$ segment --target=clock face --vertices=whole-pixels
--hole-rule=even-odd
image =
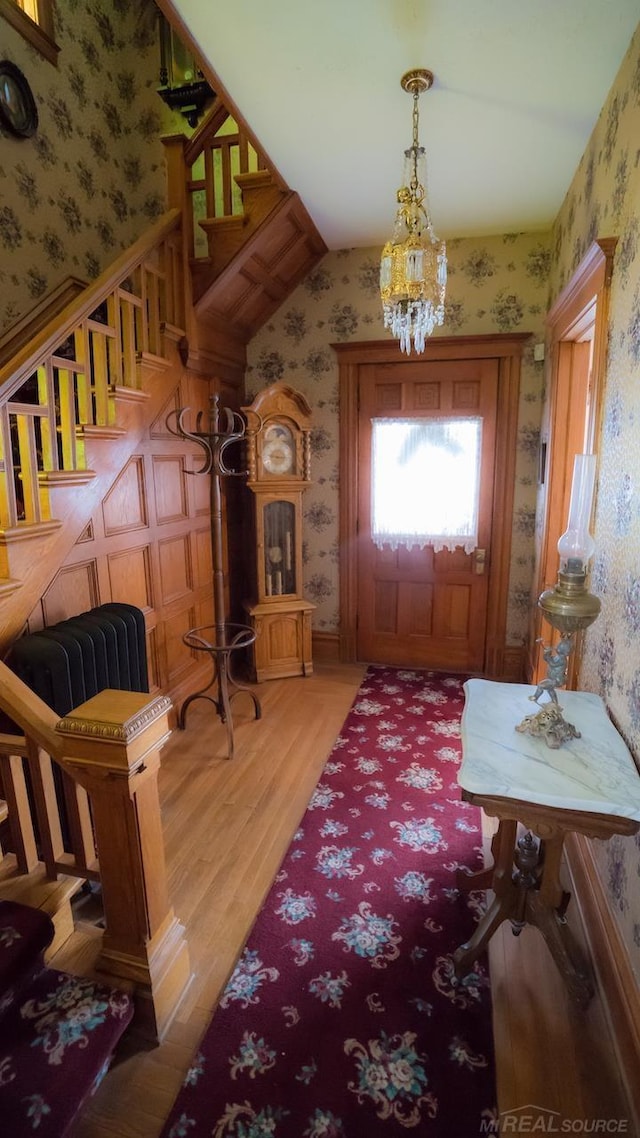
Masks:
[[[294,473],[295,463],[295,444],[291,430],[282,424],[274,424],[266,427],[262,447],[262,463],[265,471],[270,474],[283,476]]]

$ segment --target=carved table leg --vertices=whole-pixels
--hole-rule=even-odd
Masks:
[[[594,990],[592,978],[568,926],[556,910],[548,907],[540,892],[535,892],[529,897],[527,916],[528,921],[539,929],[544,938],[569,992],[572,999],[583,1009],[588,1005]]]
[[[500,897],[496,896],[487,911],[478,924],[470,940],[459,946],[453,955],[454,969],[456,975],[460,980],[470,971],[475,961],[486,947],[491,937],[502,922],[510,917],[517,902],[517,888],[512,885],[510,889],[506,889]]]
[[[496,894],[499,890],[498,883],[506,873],[510,878],[517,822],[509,820],[502,820],[492,838],[491,845],[492,864],[476,871],[470,871],[466,869],[458,869],[456,875],[456,886],[462,893],[478,889],[493,889]]]
[[[488,870],[482,870],[474,874],[459,871],[457,877],[458,888],[466,889],[487,887],[477,883],[486,880],[486,874],[490,872],[489,886],[495,893],[494,900],[478,924],[472,937],[458,948],[453,955],[455,975],[460,979],[468,973],[495,931],[503,921],[517,914],[519,890],[512,880],[514,842],[518,823],[513,820],[502,820],[492,841],[492,853],[496,863]]]
[[[516,869],[513,874],[513,883],[517,887],[518,895],[517,910],[511,917],[513,935],[518,936],[527,922],[527,916],[529,893],[538,884],[539,848],[532,834],[528,831],[518,840],[515,858]]]
[[[564,917],[571,896],[564,891],[560,879],[560,869],[565,835],[564,831],[558,831],[545,838],[541,844],[542,866],[539,888],[528,893],[524,922],[536,926],[543,936],[571,996],[581,1007],[585,1007],[593,994],[593,984],[590,974]]]

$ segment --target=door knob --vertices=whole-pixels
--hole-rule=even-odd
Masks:
[[[474,572],[478,575],[482,575],[485,573],[486,559],[486,550],[478,547],[474,552]]]

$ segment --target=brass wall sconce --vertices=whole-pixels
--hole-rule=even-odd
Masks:
[[[588,563],[594,552],[595,544],[589,531],[595,478],[596,455],[575,455],[568,526],[558,543],[560,558],[560,569],[556,586],[543,592],[538,600],[538,604],[549,624],[562,634],[556,647],[547,647],[543,654],[547,667],[547,675],[529,698],[537,704],[546,693],[548,701],[537,713],[526,717],[515,730],[542,738],[549,747],[556,749],[569,739],[581,737],[575,726],[564,719],[556,689],[565,686],[568,661],[576,633],[589,627],[599,615],[601,604],[599,598],[589,592],[586,583]]]

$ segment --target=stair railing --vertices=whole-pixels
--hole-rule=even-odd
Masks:
[[[235,111],[231,112],[219,95],[199,128],[189,140],[180,135],[164,138],[168,175],[169,203],[185,212],[185,250],[193,281],[196,302],[206,286],[233,258],[261,222],[288,190],[277,172],[268,163],[254,136]]]
[[[68,875],[101,882],[105,929],[98,969],[119,982],[129,982],[136,991],[137,1025],[142,1034],[157,1040],[164,1035],[191,978],[186,938],[169,902],[158,790],[159,750],[169,735],[168,714],[172,705],[166,697],[151,698],[143,693],[105,690],[61,719],[5,665],[0,663],[0,707],[25,734],[0,735],[0,768],[9,826],[16,874],[29,873],[42,862],[49,881]],[[66,852],[53,780],[54,763],[63,771],[71,850]]]
[[[152,227],[103,274],[38,333],[13,359],[0,369],[0,528],[8,539],[21,527],[51,522],[49,489],[78,479],[78,472],[86,470],[85,441],[92,435],[116,431],[114,397],[125,391],[134,395],[141,390],[140,370],[144,362],[163,357],[163,338],[181,339],[185,325],[185,289],[180,210],[172,209]]]

